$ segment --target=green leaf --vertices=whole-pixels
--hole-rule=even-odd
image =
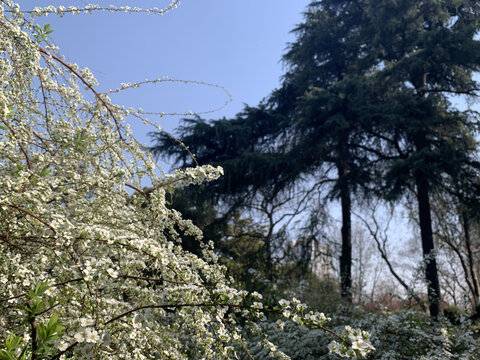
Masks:
[[[0,350],[0,360],[15,360],[14,357],[15,350],[19,345],[21,342],[22,338],[19,336],[15,336],[14,333],[10,333],[10,334],[5,340],[6,350]]]
[[[53,314],[48,323],[47,324],[47,329],[55,329],[58,323],[58,314]]]
[[[50,308],[53,307],[54,303],[55,305],[56,299],[57,298],[53,297],[48,300],[48,304]]]
[[[7,350],[11,351],[13,350],[17,347],[21,340],[21,337],[17,336],[14,335],[14,333],[10,333],[10,335],[5,339],[5,343],[7,348]]]
[[[18,358],[16,359],[19,360],[26,360],[26,352],[27,348],[25,347],[22,351]]]
[[[43,177],[49,175],[50,173],[50,169],[48,165],[46,166],[40,171],[39,176]]]
[[[47,330],[44,325],[40,324],[37,328],[37,333],[40,339],[44,340],[43,341],[47,340],[48,336]]]
[[[43,295],[46,290],[50,287],[48,283],[40,281],[41,282],[37,283],[35,290],[35,292],[34,292],[36,296],[40,296]]]
[[[50,319],[46,327],[47,335],[47,339],[48,337],[49,341],[54,341],[58,339],[63,335],[63,330],[66,328],[58,322],[58,314],[54,314]]]
[[[26,311],[32,314],[33,315],[35,315],[43,311],[44,305],[44,301],[33,292],[30,292],[29,295],[30,300],[29,304],[26,308]]]
[[[43,31],[45,34],[49,34],[54,32],[54,30],[50,28],[50,24],[48,23],[44,25],[44,27]]]
[[[0,360],[14,360],[14,359],[9,352],[3,351],[5,350],[0,350]]]

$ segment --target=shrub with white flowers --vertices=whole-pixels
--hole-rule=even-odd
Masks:
[[[125,109],[112,103],[106,94],[95,91],[96,81],[90,71],[65,61],[54,46],[47,42],[51,29],[35,25],[35,16],[47,14],[74,14],[101,10],[140,12],[139,8],[87,6],[83,8],[50,6],[22,12],[19,5],[9,0],[0,0],[0,328],[0,360],[47,359],[235,359],[238,351],[248,353],[240,324],[249,323],[252,328],[270,312],[310,327],[323,329],[328,319],[322,314],[309,313],[299,301],[283,301],[275,308],[264,307],[260,293],[251,294],[232,288],[215,258],[211,244],[204,245],[202,258],[183,250],[180,238],[182,233],[196,237],[202,244],[202,234],[198,228],[166,205],[166,194],[177,187],[219,178],[223,169],[209,166],[197,167],[166,174],[160,170],[152,157],[132,136],[125,118],[129,115],[143,117],[142,111]],[[331,332],[342,345],[354,350],[359,347],[357,340],[345,339]],[[264,344],[273,356],[285,357],[266,337]],[[174,8],[179,1],[174,0],[167,8],[146,10],[160,15]],[[153,190],[144,192],[141,185],[150,182]]]
[[[293,360],[338,360],[340,355],[346,358],[353,356],[354,351],[360,359],[363,352],[371,351],[367,356],[371,360],[421,359],[426,360],[479,359],[480,355],[479,332],[474,324],[467,317],[463,317],[460,324],[451,324],[447,321],[434,324],[427,314],[410,310],[405,310],[395,313],[384,312],[380,313],[366,312],[358,308],[345,311],[340,310],[329,325],[344,339],[349,338],[348,342],[334,341],[323,335],[320,329],[311,329],[306,326],[290,321],[271,320],[258,324],[260,328],[259,335],[245,334],[252,355],[256,360],[270,360],[270,350],[264,346],[264,338],[268,335],[268,341],[276,346],[276,352],[281,352]],[[351,328],[354,326],[367,330],[370,334],[369,342],[364,342],[364,332]],[[339,324],[350,323],[352,327],[344,327]],[[346,343],[350,343],[351,347],[344,347]],[[374,345],[375,351],[371,350]]]

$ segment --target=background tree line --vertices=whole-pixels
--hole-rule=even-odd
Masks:
[[[188,167],[195,163],[221,165],[226,175],[219,180],[196,188],[188,187],[171,194],[171,206],[180,210],[188,217],[196,220],[208,238],[214,240],[239,281],[246,283],[254,281],[248,268],[261,272],[271,285],[285,268],[286,243],[300,237],[321,241],[325,204],[334,201],[340,203],[341,215],[339,273],[341,296],[347,302],[353,302],[352,265],[352,210],[365,211],[359,203],[370,204],[380,201],[399,206],[406,203],[412,219],[418,226],[429,313],[436,318],[440,315],[441,282],[449,283],[446,272],[439,277],[439,250],[450,254],[462,266],[456,280],[469,296],[472,306],[479,306],[478,249],[480,245],[478,207],[479,203],[478,114],[471,110],[462,110],[453,104],[459,97],[471,101],[478,97],[479,84],[475,76],[480,66],[480,43],[477,36],[480,24],[480,4],[476,1],[424,1],[325,0],[312,2],[304,12],[304,21],[293,30],[297,40],[287,46],[283,59],[285,70],[280,87],[274,90],[257,106],[248,106],[233,119],[206,120],[201,118],[185,119],[175,135],[195,154],[195,160],[167,133],[153,133],[155,155],[172,157],[179,167]],[[423,302],[395,270],[386,251],[385,243],[375,231],[370,231],[380,255],[393,275],[406,290],[413,293],[419,304]],[[196,251],[196,245],[184,238],[187,249]],[[288,230],[296,222],[295,232]]]

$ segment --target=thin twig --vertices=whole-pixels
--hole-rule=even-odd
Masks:
[[[75,342],[73,343],[63,351],[62,351],[53,357],[51,360],[55,360],[60,358],[61,356],[69,351],[74,347],[80,343],[77,342]]]
[[[100,102],[104,105],[108,112],[115,122],[117,130],[119,136],[123,141],[123,137],[120,129],[119,122],[110,107],[106,102],[100,95],[86,79],[81,75],[69,64],[54,54],[46,50],[39,46],[38,48],[40,52],[52,58],[68,69],[70,71],[84,83],[94,94]]]
[[[141,194],[146,200],[150,202],[150,200],[147,194],[143,191],[137,187],[128,183],[125,183],[125,186],[129,187]]]
[[[49,224],[36,215],[31,212],[30,211],[15,205],[11,204],[5,204],[5,205],[17,210],[25,213],[39,221],[43,224],[47,226],[55,235],[56,233],[56,232],[54,228]]]
[[[190,304],[185,303],[183,304],[175,304],[153,305],[146,305],[137,307],[126,311],[112,318],[104,323],[105,326],[130,314],[134,312],[146,309],[184,308],[187,307],[225,307],[243,309],[253,309],[252,306],[235,304],[208,303],[204,303]],[[322,326],[315,324],[312,322],[307,320],[306,322],[310,325],[318,328],[323,331],[331,334],[343,342],[345,341],[334,331]],[[282,312],[278,310],[263,308],[262,311],[275,314],[282,315]]]
[[[20,142],[20,141],[17,137],[17,135],[14,129],[10,126],[9,122],[4,119],[2,119],[2,121],[7,127],[11,132],[13,135],[17,140],[20,148],[24,155],[26,159],[27,165],[28,168],[31,169],[31,162],[27,153]]]

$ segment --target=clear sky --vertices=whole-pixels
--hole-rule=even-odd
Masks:
[[[295,39],[289,32],[302,20],[302,13],[311,0],[182,0],[179,7],[163,16],[139,14],[108,13],[102,12],[91,15],[68,15],[62,18],[52,15],[38,21],[50,23],[54,31],[52,35],[53,40],[67,60],[90,68],[100,82],[99,90],[103,91],[120,86],[121,82],[132,82],[166,76],[173,78],[202,81],[223,86],[233,95],[233,102],[220,111],[204,116],[210,118],[231,117],[241,110],[244,103],[254,106],[278,86],[283,70],[280,60],[288,42]],[[220,107],[228,98],[219,88],[191,85],[166,83],[160,85],[125,91],[122,95],[111,96],[114,102],[137,108],[141,107],[146,111],[171,112],[206,111]],[[56,4],[81,6],[90,3],[85,1],[26,0],[20,2],[23,11],[34,6]],[[100,5],[126,5],[142,7],[165,7],[169,0],[157,1],[101,1]],[[150,141],[145,135],[151,128],[134,124],[134,129],[138,139],[145,143]],[[162,126],[170,131],[175,128],[180,117],[168,116],[162,119]]]

